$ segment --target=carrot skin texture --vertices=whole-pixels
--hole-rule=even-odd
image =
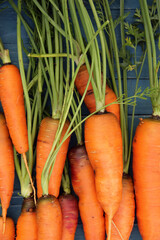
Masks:
[[[36,169],[37,190],[38,199],[39,198],[43,195],[41,184],[41,176],[43,169],[44,166],[52,147],[53,142],[55,137],[59,122],[59,120],[55,120],[51,118],[47,117],[42,120],[39,131],[37,141],[37,148]],[[57,155],[54,167],[50,178],[49,185],[49,194],[53,195],[58,198],[62,175],[65,162],[68,149],[69,141],[70,141],[70,137],[68,137],[64,143],[62,145]],[[61,141],[63,137],[68,128],[69,124],[68,120],[64,126],[61,136]]]
[[[78,204],[77,200],[73,195],[69,194],[64,194],[59,197],[59,200],[62,212],[62,240],[74,240],[75,236],[75,234],[78,222]]]
[[[7,212],[7,210],[10,204],[11,199],[13,191],[14,185],[14,178],[15,174],[14,159],[13,148],[11,140],[9,134],[4,115],[1,112],[0,114],[0,195],[2,207],[2,212],[4,211],[6,211],[5,215],[8,213]],[[3,217],[5,218],[7,216],[5,216]]]
[[[17,235],[16,240],[29,240],[27,239],[33,240],[37,240],[37,229],[36,214],[36,210],[34,201],[33,197],[27,197],[29,198],[24,198],[23,202],[22,207],[21,213],[18,219],[16,229],[16,233]]]
[[[23,89],[22,82],[19,70],[18,69],[15,65],[11,64],[6,64],[8,65],[3,65],[0,69],[0,98],[4,112],[7,124],[11,138],[17,152],[21,154],[27,152],[29,147],[28,144],[28,136],[26,120],[24,102]]]
[[[85,144],[89,159],[95,172],[95,182],[98,201],[99,201],[105,213],[112,219],[119,207],[122,196],[122,182],[123,164],[122,141],[122,136],[120,126],[118,121],[115,115],[111,113],[104,114],[94,115],[87,119],[85,123]]]
[[[160,194],[160,172],[159,168],[160,164],[160,121],[150,118],[146,119],[140,119],[139,125],[137,127],[135,135],[133,141],[133,175],[135,192],[136,200],[136,212],[139,230],[143,240],[158,240],[160,237],[160,200],[159,202]]]
[[[21,213],[21,214],[18,219],[17,224],[17,236],[16,240],[29,240],[27,239],[33,240],[37,240],[37,229],[36,216],[36,212],[27,212],[25,213]]]
[[[78,91],[81,96],[82,96],[85,90],[89,78],[89,74],[86,65],[82,65],[80,68],[80,69],[75,80],[75,84]],[[96,103],[92,86],[91,82],[90,81],[84,100],[85,104],[87,107],[90,113],[93,113],[95,110],[96,112]],[[106,84],[105,102],[106,105],[116,101],[117,98],[113,90],[107,85]],[[106,111],[111,112],[117,117],[120,122],[120,108],[119,104],[113,104],[107,107],[106,106]]]
[[[129,240],[130,235],[133,228],[135,216],[135,202],[134,193],[133,182],[131,178],[127,175],[125,176],[123,176],[122,182],[123,186],[122,193],[122,199],[119,206],[118,210],[114,216],[112,220],[111,236],[111,240]],[[107,216],[105,217],[106,223],[106,233],[108,230],[108,220]]]
[[[62,238],[62,214],[60,205],[58,199],[53,196],[50,195],[44,196],[38,199],[37,204],[37,216],[38,236],[38,240],[45,240],[43,239],[51,240],[55,239],[57,240],[61,240]]]
[[[8,217],[6,219],[6,223],[4,235],[2,232],[3,230],[2,231],[3,227],[3,219],[4,218],[0,217],[0,239],[3,240],[15,240],[15,227],[13,219],[12,219]]]
[[[95,184],[95,178],[93,169],[88,158],[88,156],[84,145],[79,145],[74,147],[69,151],[68,156],[70,165],[71,173],[71,178],[72,184],[74,191],[79,198],[79,207],[81,219],[83,224],[83,228],[86,240],[97,240],[95,239],[104,240],[105,238],[105,225],[104,221],[103,210],[98,201],[96,193]]]

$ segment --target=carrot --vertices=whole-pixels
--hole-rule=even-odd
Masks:
[[[107,113],[105,114],[100,114],[94,115],[87,119],[85,123],[85,143],[87,152],[91,163],[95,172],[95,182],[97,194],[98,201],[99,201],[105,213],[107,214],[109,227],[108,228],[108,239],[110,240],[111,226],[111,221],[119,207],[122,196],[122,175],[123,167],[122,140],[122,136],[120,127],[119,123],[117,119],[113,113]]]
[[[79,203],[80,215],[82,220],[85,237],[86,240],[88,239],[97,240],[95,239],[104,240],[105,238],[105,227],[104,222],[103,211],[98,201],[96,193],[95,184],[94,172],[92,167],[89,161],[86,150],[84,145],[78,145],[75,147],[71,148],[68,155],[70,163],[72,185],[75,192],[79,198]]]
[[[5,232],[3,234],[3,219],[4,218],[0,217],[0,239],[3,240],[14,240],[15,238],[15,227],[14,222],[12,218],[7,217],[6,220]]]
[[[17,235],[16,240],[29,240],[27,239],[33,240],[37,240],[37,229],[36,214],[36,210],[34,201],[33,197],[28,197],[30,198],[24,198],[22,206],[21,214],[20,215],[17,222],[17,232],[16,230]]]
[[[141,10],[141,19],[143,19],[144,31],[144,39],[146,46],[148,58],[148,65],[149,79],[150,87],[157,90],[155,93],[150,95],[152,106],[152,118],[141,119],[136,129],[135,135],[133,141],[133,175],[135,191],[136,201],[136,212],[139,230],[143,240],[158,240],[160,236],[160,231],[159,227],[160,221],[160,205],[158,200],[160,196],[160,183],[159,185],[160,178],[159,173],[160,151],[160,138],[159,134],[160,126],[160,95],[159,88],[160,84],[159,79],[159,63],[157,57],[156,43],[155,37],[159,30],[159,25],[153,30],[152,20],[155,16],[150,13],[150,8],[146,0],[141,0],[143,1],[139,1]],[[155,8],[156,5],[153,3]]]
[[[39,199],[42,195],[41,176],[43,169],[44,166],[48,156],[51,150],[54,139],[58,128],[59,120],[58,120],[51,118],[47,117],[42,120],[39,131],[37,141],[37,149],[36,166],[36,170],[37,190],[37,194]],[[57,155],[54,167],[50,178],[49,185],[49,194],[53,195],[58,198],[61,181],[64,166],[69,144],[70,138],[70,137],[66,139],[66,140],[61,147]],[[64,126],[61,136],[61,140],[62,139],[69,126],[68,120]]]
[[[10,60],[6,61],[8,62],[5,61],[3,65],[0,69],[0,97],[5,116],[10,135],[14,145],[18,153],[22,154],[28,151],[28,137],[26,120],[24,104],[23,90],[21,78],[19,70],[15,65],[11,64]],[[8,51],[6,50],[5,54],[8,56]]]
[[[133,228],[135,216],[135,205],[134,194],[133,183],[132,178],[128,175],[124,175],[123,178],[122,182],[123,186],[122,191],[122,199],[119,206],[118,210],[114,216],[112,220],[111,236],[111,240],[129,240],[130,235]],[[108,232],[108,218],[107,215],[105,219],[106,221],[106,228]]]
[[[58,199],[51,195],[45,195],[38,199],[37,204],[37,212],[36,210],[37,216],[38,236],[38,240],[45,240],[43,239],[51,240],[55,239],[57,240],[61,240],[62,238],[62,214],[60,205]]]
[[[63,195],[62,193],[59,197],[59,202],[61,207],[62,215],[62,236],[61,240],[74,240],[75,238],[75,234],[78,222],[78,202],[76,197],[71,194],[71,188],[70,183],[69,170],[68,161],[66,158],[66,160],[63,172],[61,184],[63,191]]]
[[[12,143],[9,134],[4,115],[1,112],[0,115],[0,135],[1,133],[0,140],[0,196],[2,207],[2,212],[4,227],[4,231],[5,229],[5,224],[7,212],[8,206],[9,208],[11,198],[12,196],[14,184],[14,174],[15,176],[14,169],[14,157]]]
[[[150,239],[155,240],[159,239],[160,233],[159,225],[160,223],[160,207],[159,203],[160,189],[160,184],[159,163],[160,150],[159,146],[160,140],[160,135],[158,134],[160,130],[160,121],[152,118],[146,119],[141,119],[136,131],[133,141],[133,171],[134,183],[136,199],[136,204],[137,208],[136,212],[138,224],[139,229],[143,239],[148,240]]]
[[[3,109],[7,124],[9,131],[10,136],[17,152],[23,156],[24,162],[30,179],[33,190],[35,196],[35,190],[26,157],[26,153],[29,149],[28,140],[28,135],[26,119],[24,101],[22,81],[20,73],[18,68],[14,65],[11,62],[9,54],[9,50],[4,49],[4,48],[2,43],[0,39],[0,56],[3,62],[3,66],[0,69],[0,99]]]
[[[86,66],[85,64],[80,67],[79,71],[75,80],[75,84],[77,89],[81,96],[82,96],[85,90],[89,78],[89,74]],[[90,82],[85,96],[84,101],[90,113],[96,111],[96,103],[94,94],[91,82]],[[116,95],[112,89],[107,85],[106,86],[105,99],[105,103],[106,105],[116,101],[117,98]],[[111,105],[106,107],[106,111],[114,113],[120,122],[120,109],[119,104],[113,104]]]
[[[59,202],[61,207],[62,213],[62,236],[61,240],[74,240],[75,236],[75,234],[78,222],[78,205],[76,197],[71,194],[67,194],[65,193],[59,197]]]

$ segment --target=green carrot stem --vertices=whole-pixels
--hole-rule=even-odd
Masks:
[[[158,14],[159,22],[159,27],[160,25],[160,0],[158,0],[156,1]]]
[[[56,89],[58,93],[57,98],[60,98],[58,97],[59,95],[59,79],[60,65],[59,58],[55,58],[54,61],[55,59],[55,83]],[[59,47],[60,49],[59,43],[61,40],[60,36],[57,30],[58,29],[54,29],[54,39],[55,53],[59,53]],[[56,11],[57,10],[53,9],[53,16],[54,20],[58,25],[59,23],[57,17]]]
[[[56,114],[55,114],[57,109],[58,101],[57,103],[58,95],[57,89],[56,87],[55,74],[53,68],[53,58],[49,58],[49,75],[50,81],[52,92],[53,101],[52,108],[52,117],[57,118]],[[51,28],[49,22],[47,18],[44,19],[46,32],[47,33],[46,35],[47,47],[48,53],[52,53],[53,52],[52,41],[51,32]],[[42,1],[42,6],[45,12],[47,12],[47,8],[46,3],[45,1]]]
[[[153,57],[152,56],[153,66],[153,82],[155,87],[159,86],[158,85],[158,79],[156,71],[157,67],[157,66],[156,49],[154,35],[149,14],[147,2],[146,0],[141,0],[143,5],[143,11],[142,9],[143,13],[144,21],[146,25],[146,26],[148,29],[149,34],[152,48],[152,55]]]
[[[31,135],[31,124],[32,120],[31,117],[31,109],[29,95],[27,89],[26,79],[25,74],[23,62],[22,50],[21,39],[21,21],[18,15],[17,17],[17,43],[18,53],[19,65],[22,81],[23,88],[24,92],[25,100],[26,100],[27,116],[27,125],[28,133],[29,151],[29,158],[28,165],[30,173],[32,173],[33,165],[33,149]],[[19,0],[18,3],[18,8],[20,12],[21,10],[21,1]]]
[[[13,147],[14,155],[14,159],[16,171],[18,177],[20,182],[21,182],[22,176],[20,165],[16,150],[15,151],[15,147]]]
[[[32,65],[32,59],[30,59],[28,65],[27,74],[26,78],[27,86],[29,82],[31,77]]]
[[[70,194],[71,192],[70,184],[70,180],[68,170],[68,161],[66,160],[63,173],[62,178],[62,187],[65,194]]]
[[[156,67],[156,59],[155,44],[154,40],[153,31],[151,27],[151,23],[149,17],[147,3],[143,0],[141,2],[140,0],[140,5],[142,14],[145,32],[145,37],[147,49],[148,57],[148,67],[149,71],[150,87],[153,88],[157,88],[159,84],[158,83],[158,78],[155,67]],[[156,94],[152,96],[151,95],[151,99],[153,111],[153,116],[160,116],[160,94]]]
[[[54,21],[49,15],[49,13],[48,15],[46,10],[45,12],[45,9],[41,6],[37,0],[33,0],[33,1],[35,4],[45,17],[50,24],[51,22],[51,26],[52,25],[65,37],[66,37],[65,32],[58,24],[54,22]],[[43,1],[42,2],[43,4]]]
[[[123,56],[126,56],[125,38],[124,25],[124,18],[123,20],[124,12],[124,0],[120,0],[120,15],[122,19],[121,22],[121,40],[122,48]],[[125,69],[123,69],[123,86],[124,92],[124,96],[126,99],[128,95],[127,82],[127,70]],[[128,107],[126,104],[124,107],[124,111],[126,122],[125,120],[126,124],[126,129],[128,129]]]
[[[59,56],[59,58],[63,57],[67,57],[67,53],[50,53],[40,54],[30,53],[29,52],[28,57],[37,58],[46,58],[44,57],[49,58],[51,57],[52,58],[58,58]],[[70,53],[69,56],[72,60],[72,58],[76,60],[77,56],[73,55],[73,57]]]
[[[56,12],[59,16],[64,23],[64,18],[63,14],[60,10],[56,3],[55,4],[54,0],[49,0],[52,5],[56,11]],[[58,24],[58,26],[59,26],[59,25]]]
[[[134,115],[135,117],[135,110],[136,106],[137,105],[133,106],[132,114],[131,123],[130,138],[129,144],[128,147],[128,159],[125,164],[124,169],[124,173],[128,174],[130,161],[131,155],[132,145],[133,135],[134,119],[135,121]],[[141,75],[145,60],[146,56],[146,50],[143,55],[142,62],[139,73],[136,78],[136,80],[135,93],[138,89],[138,85],[139,81]]]
[[[31,44],[36,53],[39,53],[38,50],[37,46],[32,36],[33,35],[33,31],[31,30],[29,26],[24,19],[21,14],[17,7],[13,1],[14,0],[9,0],[9,2],[17,14],[17,15],[20,19],[23,24],[24,27],[28,35],[31,42]],[[49,89],[49,95],[52,102],[52,95],[50,85],[48,81],[46,73],[44,69],[43,65],[41,65],[43,74],[47,85],[48,91]]]
[[[35,29],[38,34],[39,39],[40,43],[40,50],[41,54],[45,54],[45,48],[44,44],[45,34],[45,20],[43,16],[42,17],[42,29],[39,28],[39,25],[37,19],[34,14],[34,11],[31,11],[31,12],[35,26]],[[47,69],[49,72],[49,65],[48,60],[44,55],[45,64],[46,62]],[[41,61],[40,63],[42,68],[42,66],[43,66]],[[29,54],[28,55],[29,57]]]
[[[103,83],[101,83],[102,85],[102,99],[103,97],[102,101],[105,105],[105,99],[106,83],[106,58],[105,43],[104,45],[105,39],[104,33],[102,30],[99,34],[101,43],[102,59],[102,67],[103,71],[102,69],[103,75]],[[95,19],[97,26],[97,28],[100,28],[101,24],[98,17],[95,7],[92,0],[89,0],[90,5]]]

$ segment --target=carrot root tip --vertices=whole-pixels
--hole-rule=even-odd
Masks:
[[[6,219],[7,212],[7,209],[3,208],[2,211],[3,224],[2,228],[2,232],[4,235],[5,231]]]
[[[111,227],[112,223],[112,219],[109,215],[108,220],[108,227],[107,240],[111,240]]]

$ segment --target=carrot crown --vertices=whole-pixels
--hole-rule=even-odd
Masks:
[[[3,64],[6,64],[11,63],[10,55],[9,54],[9,50],[8,49],[4,49],[4,47],[1,38],[0,41],[0,57],[2,60]]]

